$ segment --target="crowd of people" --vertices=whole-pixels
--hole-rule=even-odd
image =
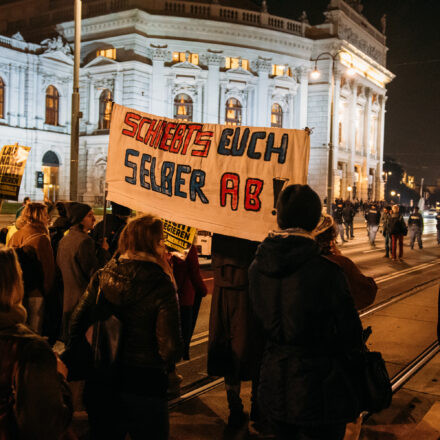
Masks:
[[[384,257],[390,258],[394,261],[403,261],[403,241],[405,236],[409,234],[409,245],[413,250],[416,239],[419,249],[423,249],[423,243],[422,238],[424,227],[424,220],[422,214],[417,206],[411,209],[401,206],[395,204],[389,205],[382,201],[379,202],[373,201],[369,203],[353,203],[347,200],[338,199],[332,206],[332,215],[338,231],[342,244],[354,238],[353,229],[353,220],[356,214],[361,210],[366,222],[367,231],[369,242],[372,247],[376,247],[376,239],[378,231],[382,232],[385,242],[385,253]],[[437,242],[440,246],[440,212],[436,216]],[[403,215],[408,213],[408,221],[406,224]]]
[[[128,433],[132,439],[167,439],[169,435],[168,400],[171,382],[180,383],[176,362],[190,358],[190,344],[202,299],[208,293],[200,272],[195,245],[183,257],[165,246],[162,220],[147,214],[132,218],[129,208],[114,204],[106,219],[96,225],[92,208],[87,204],[75,202],[51,204],[25,201],[14,225],[1,235],[0,260],[0,438],[75,439],[75,434],[69,427],[73,413],[72,394],[69,387],[73,382],[84,381],[82,399],[87,412],[91,439],[124,439]],[[358,207],[349,202],[336,201],[332,215],[323,214],[319,196],[308,185],[290,185],[281,192],[277,204],[277,227],[260,243],[214,233],[212,245],[212,264],[214,279],[209,327],[207,371],[209,375],[224,377],[229,414],[227,424],[233,429],[242,427],[248,420],[240,394],[242,381],[252,381],[251,420],[258,431],[283,439],[343,439],[347,424],[358,420],[362,399],[352,374],[357,365],[352,356],[363,349],[363,330],[357,311],[374,303],[377,290],[375,280],[362,274],[354,262],[342,255],[337,245],[338,237],[344,242],[354,237],[353,220]],[[385,237],[387,255],[402,259],[402,241],[407,227],[397,205],[391,207],[372,204],[365,211],[370,243],[375,246],[375,238],[380,226]],[[422,248],[423,217],[415,210],[408,221],[412,247],[416,239]],[[65,349],[58,355],[54,348],[61,340]],[[53,224],[50,217],[55,211],[59,214]]]

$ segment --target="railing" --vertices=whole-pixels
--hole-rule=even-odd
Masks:
[[[31,43],[24,42],[16,39],[2,36],[0,36],[0,45],[6,47],[8,47],[24,51],[28,51],[33,52],[39,49],[40,47],[39,45]]]
[[[366,31],[382,44],[386,44],[386,39],[385,35],[368,22],[368,20],[356,12],[348,5],[342,0],[332,0],[330,6],[333,8],[342,10],[350,19],[362,27]]]
[[[276,16],[263,12],[258,12],[232,7],[226,7],[216,3],[209,3],[209,0],[205,3],[177,0],[89,0],[83,3],[83,18],[87,18],[132,9],[139,9],[154,14],[174,15],[222,21],[226,21],[271,29],[291,34],[304,36],[308,24]],[[73,5],[64,6],[62,1],[54,0],[50,11],[37,17],[8,23],[8,32],[11,33],[29,26],[37,31],[37,27],[51,26],[64,22],[73,20]]]

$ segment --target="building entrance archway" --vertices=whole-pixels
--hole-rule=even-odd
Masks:
[[[57,155],[53,151],[49,151],[44,154],[42,161],[42,170],[44,175],[44,179],[43,188],[44,197],[54,202],[58,199],[59,187],[59,160]]]

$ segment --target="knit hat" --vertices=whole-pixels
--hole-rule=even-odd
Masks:
[[[72,226],[81,223],[81,222],[84,218],[92,209],[89,205],[83,203],[75,202],[71,202],[67,207],[67,216]]]
[[[281,229],[296,228],[301,228],[307,231],[313,231],[318,223],[321,216],[321,202],[318,194],[307,185],[302,185],[296,184],[287,186],[280,195],[277,202],[277,223]]]
[[[131,209],[119,204],[115,202],[111,202],[112,212],[112,214],[121,216],[126,217],[130,216],[131,214]]]

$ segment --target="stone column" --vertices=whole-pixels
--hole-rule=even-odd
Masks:
[[[376,191],[375,195],[376,199],[380,200],[384,198],[384,184],[382,178],[383,167],[383,163],[384,137],[384,126],[386,109],[385,109],[387,98],[384,94],[381,98],[380,106],[380,110],[378,118],[377,137],[377,145],[378,155],[379,159],[376,171]]]
[[[347,175],[347,186],[354,186],[354,169],[356,152],[355,137],[356,111],[357,85],[354,81],[351,86],[351,92],[352,90],[351,98],[349,104],[349,123],[348,138],[347,140],[349,152],[349,157]],[[357,191],[356,197],[360,199],[360,180],[357,183]]]
[[[87,131],[89,134],[92,133],[95,123],[96,125],[97,118],[95,106],[95,87],[92,78],[91,74],[88,79],[89,83],[88,92],[88,101],[89,99],[88,106],[88,112]]]
[[[9,112],[8,124],[11,126],[17,126],[18,118],[17,119],[18,103],[17,99],[18,95],[18,70],[17,66],[10,64],[9,67],[9,82],[8,80],[9,85],[8,90],[9,90],[8,97],[8,106]]]
[[[219,116],[219,123],[221,124],[225,124],[225,115],[226,95],[226,83],[224,82],[220,84],[220,97]]]
[[[208,73],[206,85],[205,102],[205,113],[203,116],[203,120],[209,123],[219,123],[219,111],[220,89],[220,65],[223,58],[220,54],[222,52],[214,52],[209,50],[207,54]]]
[[[364,188],[365,195],[368,199],[368,193],[370,170],[370,158],[371,154],[370,145],[370,138],[371,116],[372,94],[371,89],[365,87],[364,92],[366,98],[366,102],[364,112],[364,118],[363,125],[364,123],[363,132],[363,151],[365,158],[366,173],[365,174],[365,190]],[[374,194],[372,191],[371,196],[374,200]]]
[[[268,105],[269,99],[268,93],[269,89],[269,79],[268,75],[271,70],[271,62],[267,59],[259,58],[256,63],[257,70],[258,74],[258,82],[257,89],[256,104],[258,111],[257,116],[256,125],[264,127],[270,126],[270,109]]]
[[[151,45],[152,49],[152,71],[151,94],[151,98],[150,113],[160,116],[167,116],[166,82],[164,62],[168,56],[167,46],[157,46]]]
[[[335,182],[336,173],[339,156],[339,135],[338,118],[340,102],[340,85],[341,71],[338,66],[334,65],[334,77],[333,102],[333,120],[329,122],[333,125],[332,137],[331,141],[333,145],[333,174],[334,172],[333,182]],[[341,181],[341,194],[345,193]],[[331,89],[331,83],[330,86]]]
[[[123,72],[118,71],[115,77],[114,84],[114,86],[113,101],[118,104],[123,105]]]
[[[296,73],[299,83],[299,87],[297,93],[295,97],[295,102],[293,118],[293,124],[292,128],[299,129],[304,129],[307,125],[307,117],[308,95],[308,76],[309,70],[306,66],[302,66],[296,69]]]
[[[26,72],[24,66],[19,66],[19,98],[18,117],[19,121],[18,122],[20,127],[26,127],[25,103],[26,93]]]

